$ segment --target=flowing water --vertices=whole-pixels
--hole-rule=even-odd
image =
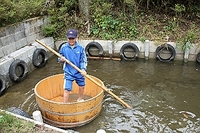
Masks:
[[[133,107],[132,109],[126,108],[109,94],[105,93],[105,98],[102,110],[99,116],[94,120],[88,124],[81,127],[75,128],[73,130],[83,133],[94,133],[99,129],[103,129],[108,133],[196,133],[200,132],[200,106],[199,102],[200,90],[200,81],[199,83],[200,75],[200,64],[193,62],[184,63],[180,61],[176,61],[167,63],[163,63],[156,60],[150,60],[146,61],[142,58],[137,61],[124,61],[102,60],[89,60],[88,65],[88,74],[95,76],[103,81],[106,87],[124,101]],[[46,66],[42,68],[34,70],[34,72],[30,73],[24,81],[16,84],[9,88],[4,95],[0,97],[0,104],[1,108],[17,107],[28,113],[30,115],[37,109],[37,105],[35,101],[34,93],[33,89],[37,82],[46,77],[55,74],[62,73],[62,66],[57,63],[57,58],[53,56],[48,62]]]

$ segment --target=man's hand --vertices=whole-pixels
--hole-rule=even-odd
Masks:
[[[60,61],[63,62],[65,62],[66,59],[63,55],[61,58],[60,56]]]

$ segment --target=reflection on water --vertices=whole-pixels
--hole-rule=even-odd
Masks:
[[[105,129],[107,133],[153,133],[157,132],[164,133],[181,133],[179,132],[188,133],[193,133],[200,132],[200,106],[199,102],[200,88],[199,90],[200,83],[199,81],[200,77],[199,73],[200,69],[200,65],[195,62],[189,62],[186,64],[176,61],[177,62],[164,63],[154,60],[150,60],[146,61],[142,59],[141,60],[128,62],[107,60],[89,60],[88,65],[88,74],[95,76],[102,80],[108,89],[109,89],[119,97],[133,107],[133,109],[126,108],[109,94],[105,93],[105,101],[100,115],[92,122],[82,127],[73,129],[81,133],[94,133],[99,129]],[[33,89],[36,83],[42,79],[48,76],[60,73],[62,73],[62,66],[57,63],[56,56],[55,58],[50,59],[47,65],[43,68],[36,70],[28,76],[26,80],[11,87],[0,99],[0,103],[1,107],[5,108],[14,106],[22,109],[31,115],[32,112],[37,109]]]

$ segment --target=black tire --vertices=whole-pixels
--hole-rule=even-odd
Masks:
[[[27,63],[22,60],[18,59],[14,61],[13,61],[10,66],[9,69],[9,76],[12,81],[16,82],[20,82],[22,81],[27,77],[28,73],[28,68]]]
[[[139,50],[137,46],[133,43],[127,43],[123,45],[120,50],[120,56],[122,60],[136,60],[138,58],[139,54]],[[131,56],[128,56],[127,53],[131,54]]]
[[[169,62],[174,60],[176,55],[176,52],[173,46],[169,44],[163,44],[159,46],[158,46],[155,53],[156,53],[156,59],[157,59],[162,62]],[[166,58],[161,56],[161,54],[165,53],[166,50],[168,55],[169,53],[170,55],[170,56]]]
[[[4,91],[5,93],[6,87],[6,81],[3,75],[0,74],[0,96],[3,95]]]
[[[7,109],[7,111],[18,115],[23,116],[27,118],[31,118],[30,119],[32,118],[24,111],[18,108],[14,107],[11,107]]]
[[[60,44],[58,50],[59,52],[61,48],[61,47],[68,42],[64,42]]]
[[[88,44],[87,45],[85,48],[86,55],[89,56],[95,56],[102,57],[103,55],[103,47],[97,42],[93,42],[95,41],[91,42]],[[94,49],[94,47],[98,49],[98,54],[96,55],[92,55],[90,51],[90,50],[93,46]]]
[[[197,55],[196,60],[196,62],[200,63],[200,51]]]
[[[45,50],[41,48],[37,48],[34,52],[33,54],[32,61],[33,65],[38,68],[41,68],[45,66],[48,60],[48,56],[46,51]]]

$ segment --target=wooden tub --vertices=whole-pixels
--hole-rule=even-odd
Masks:
[[[46,78],[37,83],[34,89],[36,101],[39,109],[41,111],[43,120],[44,122],[53,126],[64,128],[68,128],[81,126],[86,124],[90,122],[97,117],[100,112],[102,108],[104,93],[104,91],[98,86],[94,83],[88,79],[86,77],[86,84],[83,97],[85,101],[83,102],[75,102],[78,97],[78,93],[79,89],[76,83],[74,81],[73,84],[73,88],[69,95],[71,101],[68,103],[64,103],[63,100],[63,74],[57,74],[59,75],[54,75]],[[94,80],[102,85],[103,85],[103,82],[97,78],[93,76],[91,76]]]

